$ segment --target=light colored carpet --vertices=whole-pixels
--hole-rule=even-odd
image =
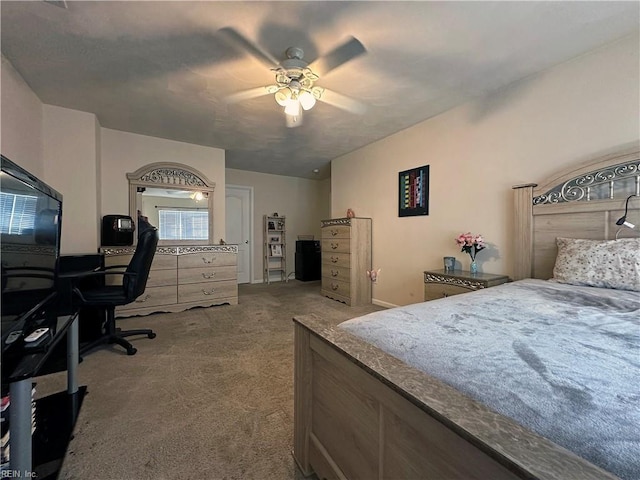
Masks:
[[[145,337],[133,338],[138,353],[130,358],[121,347],[107,346],[86,355],[79,368],[79,379],[88,389],[59,478],[69,480],[190,479],[235,480],[267,479],[272,480],[303,479],[291,455],[293,435],[293,315],[316,312],[335,323],[380,309],[376,306],[350,307],[321,296],[319,282],[301,282],[293,280],[287,283],[240,285],[239,305],[192,309],[186,312],[163,314],[117,320],[121,329],[152,327],[158,336],[152,341]],[[38,378],[38,397],[65,389],[66,378],[63,372]]]

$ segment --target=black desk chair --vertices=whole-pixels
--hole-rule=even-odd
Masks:
[[[122,285],[106,285],[91,289],[82,290],[76,286],[73,289],[75,301],[81,307],[98,307],[106,309],[105,333],[99,338],[79,350],[81,355],[101,344],[110,344],[115,343],[125,348],[128,355],[134,355],[137,350],[133,345],[124,338],[135,335],[146,335],[152,340],[156,335],[151,329],[140,329],[123,331],[115,326],[115,307],[131,303],[144,292],[158,241],[158,234],[156,228],[149,228],[140,234],[135,252],[125,271],[110,272],[109,269],[124,268],[124,266],[114,266],[105,268],[105,270],[89,273],[88,276],[122,275]]]

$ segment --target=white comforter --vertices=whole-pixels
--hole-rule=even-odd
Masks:
[[[438,378],[500,413],[624,479],[640,479],[640,293],[628,291],[573,286],[547,281],[528,279],[454,297],[377,312],[342,323],[340,327],[364,339],[414,367]]]

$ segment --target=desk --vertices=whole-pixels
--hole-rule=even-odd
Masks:
[[[78,312],[78,328],[79,342],[91,342],[102,335],[102,327],[106,317],[104,309],[86,308],[76,308],[73,301],[73,287],[77,285],[80,289],[101,287],[104,283],[104,278],[100,276],[92,276],[86,277],[86,273],[104,269],[104,256],[99,253],[84,253],[86,254],[64,255],[60,257],[58,283],[61,300],[59,304],[59,312],[62,316]]]
[[[10,466],[12,471],[19,472],[20,478],[26,478],[32,474],[33,470],[32,457],[33,459],[31,426],[32,410],[32,389],[33,377],[37,375],[49,358],[57,343],[67,334],[67,394],[72,398],[72,417],[74,424],[79,407],[77,375],[78,361],[78,329],[77,314],[59,317],[55,335],[45,351],[23,355],[17,366],[7,379],[10,384],[10,396],[11,400],[9,421],[11,430],[10,441],[11,455]]]

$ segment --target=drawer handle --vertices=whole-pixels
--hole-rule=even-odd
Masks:
[[[331,286],[332,290],[337,291],[339,289],[339,285],[335,283],[332,283]]]
[[[215,291],[215,290],[213,287],[211,290],[207,291],[203,289],[202,288],[202,293],[205,295],[212,295]]]
[[[339,259],[338,258],[338,257],[331,256],[330,259],[332,263],[337,263]]]
[[[143,303],[145,302],[151,297],[150,294],[147,294],[143,297],[135,300],[136,303]]]
[[[209,261],[208,259],[207,261],[206,257],[202,257],[202,259],[205,264],[209,264],[214,263],[212,262],[216,260],[216,256],[214,254]]]
[[[332,268],[331,272],[331,276],[336,277],[339,275],[339,271],[337,270],[333,270]]]
[[[338,231],[334,229],[330,230],[330,232],[332,236],[336,236],[338,233]]]
[[[331,242],[331,248],[335,250],[336,249],[338,248],[338,243],[335,243]]]
[[[215,272],[211,272],[213,273],[202,273],[203,278],[206,279],[210,279],[214,277],[215,276]]]

